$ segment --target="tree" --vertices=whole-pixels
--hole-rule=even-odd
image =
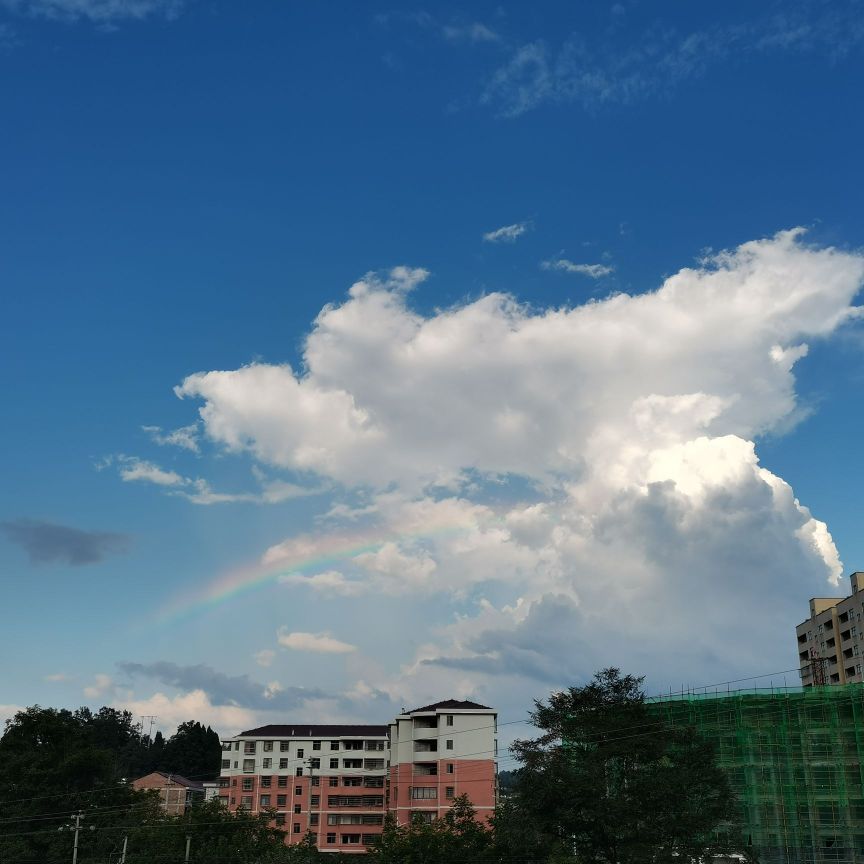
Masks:
[[[191,779],[211,779],[219,776],[222,755],[220,737],[209,726],[205,727],[196,721],[190,721],[180,724],[175,734],[164,743],[156,767],[162,770],[180,774]]]
[[[691,727],[673,726],[649,714],[641,687],[643,679],[621,675],[619,669],[609,668],[597,673],[588,685],[552,694],[546,704],[537,700],[531,721],[544,733],[536,739],[515,742],[511,750],[523,765],[516,778],[514,809],[540,833],[540,854],[561,856],[581,864],[632,864],[650,861],[654,864],[679,864],[682,860],[703,861],[722,849],[715,832],[733,816],[734,802],[727,776],[716,764],[712,745],[700,739]]]
[[[444,817],[427,822],[417,815],[408,826],[398,826],[391,812],[387,815],[382,833],[369,850],[371,860],[377,864],[481,864],[492,861],[492,832],[476,821],[476,813],[467,796],[463,795],[456,798]]]
[[[106,708],[95,714],[85,707],[75,712],[33,706],[19,712],[7,722],[5,732],[0,740],[0,800],[4,817],[0,832],[0,860],[25,864],[66,859],[72,843],[71,832],[57,830],[71,826],[73,813],[84,812],[82,839],[100,855],[107,856],[116,840],[116,829],[133,821],[159,818],[158,803],[152,797],[135,791],[123,782],[129,763],[144,746],[129,713]]]

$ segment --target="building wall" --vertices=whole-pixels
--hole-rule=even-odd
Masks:
[[[443,708],[427,712],[416,712],[398,717],[390,726],[391,756],[389,809],[395,813],[399,824],[409,824],[414,813],[422,813],[429,819],[445,815],[455,797],[466,794],[477,812],[479,821],[487,821],[494,811],[496,791],[497,724],[495,711],[465,711]]]
[[[155,772],[132,782],[132,786],[137,790],[155,790],[159,792],[161,806],[168,815],[182,815],[195,798],[203,799],[203,790],[199,791],[173,781],[163,774]]]
[[[440,710],[401,715],[377,735],[303,737],[281,736],[239,736],[223,741],[223,757],[218,795],[233,812],[242,807],[253,813],[275,811],[275,818],[286,832],[286,843],[298,843],[311,831],[321,851],[361,853],[382,830],[387,810],[393,811],[401,825],[409,823],[415,811],[433,818],[444,815],[458,796],[466,793],[477,811],[478,820],[486,821],[494,811],[496,788],[496,715],[494,711]]]
[[[320,849],[328,851],[365,852],[365,843],[381,832],[384,818],[388,752],[386,734],[359,736],[335,736],[331,738],[237,737],[223,742],[223,757],[219,796],[232,812],[242,807],[253,813],[275,810],[277,823],[284,826],[287,843],[298,843],[311,831]]]
[[[745,841],[749,838],[759,850],[763,864],[863,864],[864,854],[864,684],[840,686],[677,697],[655,700],[648,707],[670,721],[690,723],[717,746],[718,763],[726,769],[739,802]]]
[[[853,593],[845,598],[811,598],[810,603],[810,617],[795,627],[802,685],[808,687],[820,684],[841,684],[857,682],[864,682],[864,628],[861,623],[864,612],[864,574],[856,572],[850,578]]]

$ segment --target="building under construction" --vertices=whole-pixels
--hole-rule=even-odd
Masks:
[[[864,863],[864,684],[778,689],[663,697],[650,700],[650,709],[672,723],[688,723],[717,745],[718,762],[728,773],[739,802],[744,841],[764,864],[851,864]]]

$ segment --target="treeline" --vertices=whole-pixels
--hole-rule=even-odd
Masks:
[[[456,799],[444,818],[398,826],[390,815],[366,859],[377,864],[622,864],[702,862],[729,851],[745,851],[735,822],[737,809],[725,774],[717,767],[712,748],[689,727],[671,726],[647,711],[640,680],[607,668],[585,686],[552,694],[546,702],[536,702],[531,717],[539,736],[513,743],[512,752],[522,767],[502,777],[506,788],[490,821],[481,823],[466,795]],[[70,712],[36,707],[17,713],[0,739],[0,860],[6,864],[50,864],[71,860],[73,814],[80,813],[79,862],[118,862],[125,847],[125,864],[155,864],[184,861],[188,842],[190,861],[202,864],[303,864],[334,853],[319,853],[311,836],[297,846],[286,846],[284,832],[274,825],[274,813],[232,814],[216,800],[194,805],[184,817],[165,816],[154,792],[135,792],[126,781],[159,768],[194,778],[216,775],[221,755],[218,736],[198,723],[187,723],[161,745],[141,734],[128,713],[108,709]]]

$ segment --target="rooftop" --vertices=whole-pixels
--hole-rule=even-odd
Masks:
[[[416,713],[447,709],[456,710],[492,710],[489,706],[485,706],[475,702],[455,700],[445,700],[415,709],[407,713],[412,714]]]
[[[238,737],[311,738],[367,737],[386,737],[388,733],[388,727],[384,725],[320,725],[295,723],[297,724],[280,724],[268,725],[241,732]]]

